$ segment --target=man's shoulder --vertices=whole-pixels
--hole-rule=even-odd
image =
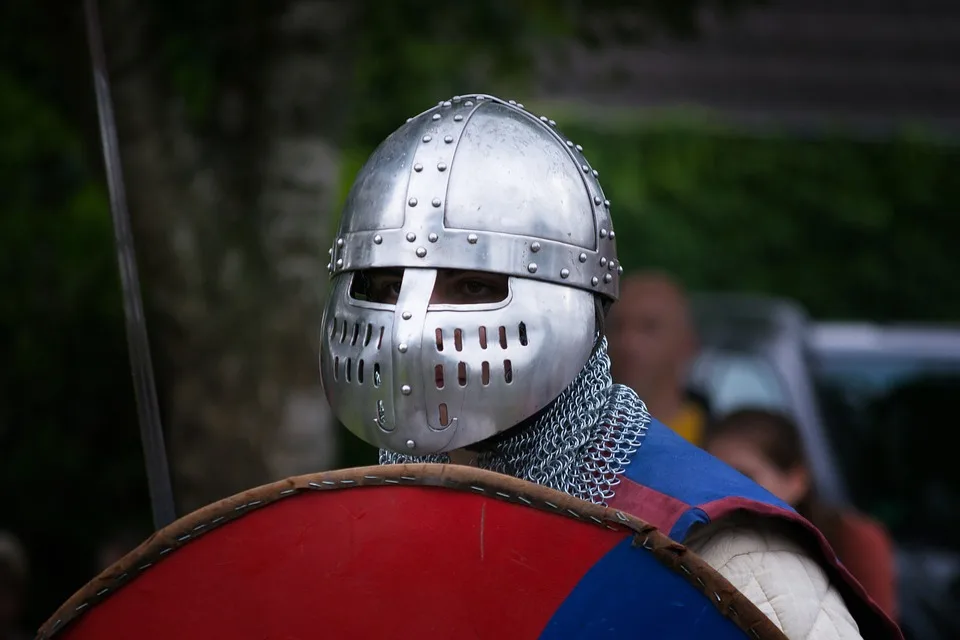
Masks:
[[[790,637],[861,638],[858,627],[838,590],[817,557],[810,553],[794,529],[779,521],[740,515],[704,527],[687,542],[687,546],[728,580]]]

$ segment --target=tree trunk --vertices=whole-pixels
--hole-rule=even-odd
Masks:
[[[343,13],[335,4],[308,0],[287,3],[278,13],[243,18],[243,28],[225,34],[224,50],[213,70],[210,105],[214,116],[198,123],[169,83],[170,74],[154,61],[164,37],[150,22],[149,9],[136,0],[118,0],[112,5],[108,47],[114,74],[114,97],[126,180],[155,356],[164,383],[161,392],[179,514],[231,494],[285,476],[328,468],[334,462],[335,440],[334,424],[320,389],[317,360],[320,311],[327,278],[326,266],[338,163],[331,134],[338,130],[336,112],[328,106],[344,75],[343,51],[323,47],[334,10]]]
[[[278,21],[277,44],[271,59],[262,122],[269,144],[259,202],[263,223],[263,243],[266,259],[274,270],[273,303],[267,310],[267,319],[276,329],[277,340],[271,344],[266,355],[270,370],[284,373],[273,377],[279,415],[265,456],[270,474],[276,478],[328,468],[336,462],[336,424],[320,388],[318,359],[320,320],[328,282],[327,262],[334,224],[331,208],[335,206],[340,178],[338,136],[345,118],[344,95],[349,84],[353,26],[357,3],[345,3],[334,0],[299,0],[291,3]]]

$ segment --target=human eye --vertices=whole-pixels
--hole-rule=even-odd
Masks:
[[[402,276],[390,274],[378,274],[370,278],[369,289],[369,294],[371,301],[389,304],[395,304],[398,299],[400,293],[402,282]]]
[[[402,283],[400,279],[392,278],[391,279],[375,284],[375,294],[377,298],[385,302],[396,302],[400,293]]]
[[[487,283],[479,279],[465,279],[461,284],[461,287],[464,292],[471,296],[482,296],[491,291],[492,287]]]
[[[465,274],[456,281],[456,297],[466,303],[488,303],[502,300],[507,296],[505,279],[494,276],[487,276],[483,274]]]

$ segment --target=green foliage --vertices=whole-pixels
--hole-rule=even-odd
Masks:
[[[685,38],[696,34],[698,10],[711,6],[727,14],[748,5],[761,4],[764,0],[598,0],[586,4],[572,0],[560,3],[543,0],[490,0],[470,2],[437,3],[427,0],[357,1],[358,8],[355,74],[350,101],[352,106],[345,144],[367,149],[368,153],[406,118],[430,108],[432,102],[469,92],[508,93],[529,85],[534,56],[549,55],[554,44],[576,40],[595,45],[627,41],[635,43],[661,31]]]
[[[0,122],[13,123],[0,138],[0,276],[5,286],[0,302],[0,442],[0,485],[5,486],[4,513],[30,550],[35,571],[34,590],[44,596],[32,601],[34,615],[45,615],[92,573],[92,552],[100,536],[119,521],[142,523],[149,514],[142,461],[138,454],[137,431],[127,363],[111,227],[105,193],[85,165],[79,138],[63,118],[9,75],[0,70]]]
[[[886,140],[858,140],[838,134],[802,139],[785,134],[753,134],[721,125],[702,115],[678,114],[640,122],[617,114],[593,119],[571,108],[536,108],[559,120],[562,131],[585,148],[586,156],[597,170],[613,211],[620,255],[625,269],[662,268],[673,272],[692,289],[759,292],[795,298],[819,317],[887,320],[952,321],[960,316],[960,280],[956,280],[953,239],[960,236],[960,180],[956,179],[960,148],[940,144],[930,137],[907,132]],[[344,197],[368,150],[357,146],[346,151],[340,190]]]
[[[905,135],[887,141],[856,141],[839,137],[800,140],[786,135],[748,135],[705,122],[696,127],[675,123],[605,126],[582,121],[560,123],[565,133],[584,147],[612,203],[620,254],[625,268],[656,267],[672,270],[693,289],[761,291],[796,298],[818,316],[884,319],[941,320],[960,318],[960,283],[955,276],[954,240],[960,233],[960,180],[956,180],[960,149]]]

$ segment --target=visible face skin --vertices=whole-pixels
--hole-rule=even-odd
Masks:
[[[503,301],[508,295],[508,276],[499,274],[471,271],[439,269],[430,304],[482,304]],[[396,304],[400,291],[403,275],[403,269],[380,269],[368,271],[365,275],[368,283],[367,292],[368,299],[374,302]]]
[[[707,443],[706,450],[713,455],[744,474],[791,506],[796,506],[808,491],[810,482],[808,471],[801,465],[787,471],[781,470],[765,456],[758,445],[746,437],[731,435],[723,435],[715,438]]]
[[[616,380],[634,389],[643,397],[652,400],[680,391],[686,371],[696,352],[696,338],[689,318],[686,300],[677,286],[665,276],[653,274],[633,276],[622,282],[620,300],[612,307],[607,326],[607,332],[612,360],[612,372]]]

